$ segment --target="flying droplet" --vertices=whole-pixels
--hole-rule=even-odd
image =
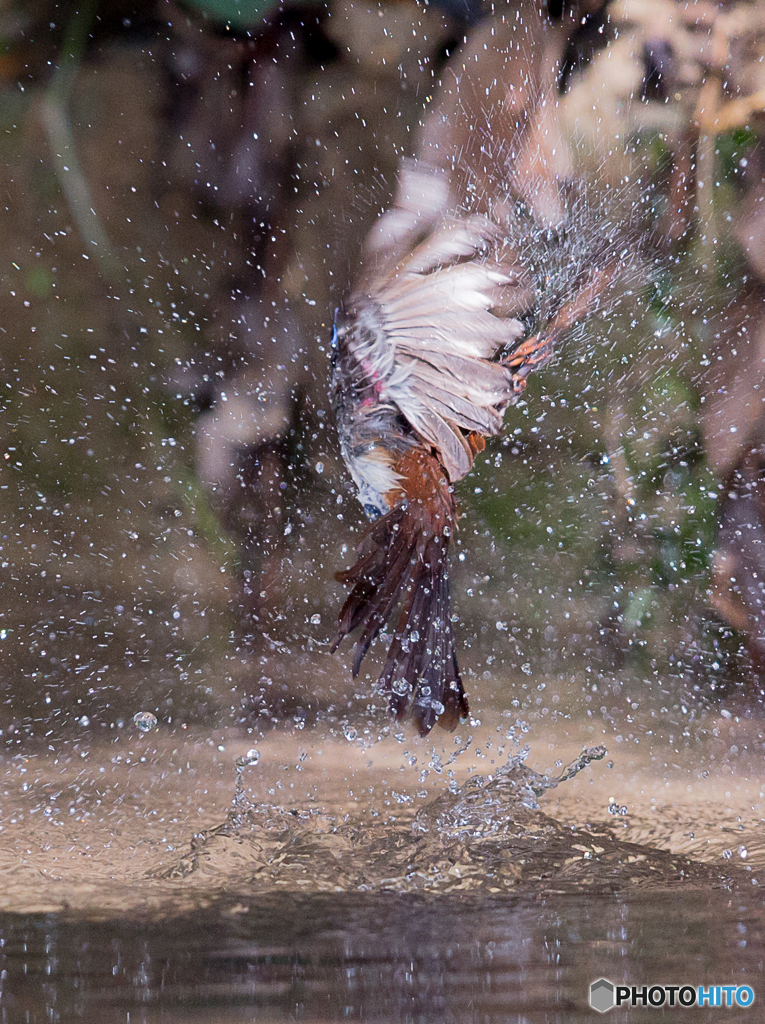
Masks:
[[[257,765],[260,759],[260,751],[256,748],[249,748],[243,756],[237,759],[237,767],[252,767]]]
[[[136,713],[133,717],[133,722],[140,731],[146,733],[157,727],[157,717],[151,712],[144,711]]]

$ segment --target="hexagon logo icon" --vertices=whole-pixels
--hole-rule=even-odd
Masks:
[[[615,1004],[615,986],[608,979],[601,978],[591,984],[589,1001],[592,1008],[598,1012],[604,1013],[613,1008]]]

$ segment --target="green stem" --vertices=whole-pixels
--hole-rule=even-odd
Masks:
[[[60,60],[42,103],[41,118],[52,154],[55,172],[83,241],[96,257],[100,271],[109,282],[122,281],[122,270],[115,256],[113,247],[96,213],[87,179],[81,169],[76,152],[69,114],[69,105],[73,84],[84,55],[88,36],[96,14],[98,0],[85,0],[75,12],[69,22],[62,47]]]

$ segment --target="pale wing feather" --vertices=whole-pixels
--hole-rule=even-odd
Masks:
[[[418,372],[425,374],[431,368],[442,374],[448,374],[454,381],[457,387],[469,387],[479,394],[490,393],[498,396],[497,401],[506,394],[511,384],[512,378],[509,370],[500,364],[437,352],[431,349],[421,352]]]
[[[477,382],[461,380],[449,372],[437,371],[427,364],[418,361],[413,367],[409,380],[418,387],[434,393],[466,402],[476,408],[495,408],[507,403],[512,395],[512,375],[506,370],[496,380]],[[448,390],[443,389],[448,382]]]
[[[391,297],[382,305],[386,330],[391,344],[398,353],[405,353],[415,358],[423,358],[431,351],[462,358],[493,359],[501,348],[511,346],[523,336],[524,328],[519,320],[498,318],[486,308],[485,295],[475,288],[471,295],[461,291],[458,295],[424,286],[420,295],[413,295],[400,303],[397,297]]]
[[[430,385],[427,392],[428,407],[443,418],[447,419],[463,430],[471,431],[475,430],[486,436],[493,436],[501,430],[502,415],[491,408],[477,406],[466,400],[447,393]],[[412,408],[412,403],[419,400],[419,395],[413,395],[410,401],[406,395],[402,395],[401,400],[407,408]]]
[[[387,386],[384,393],[427,441],[438,448],[452,480],[459,479],[472,466],[472,455],[465,463],[461,431],[477,431],[484,435],[496,435],[501,429],[502,413],[513,397],[512,376],[504,367],[488,361],[523,335],[523,326],[516,320],[503,320],[489,311],[505,287],[515,286],[516,276],[505,274],[497,265],[488,261],[455,265],[426,276],[409,274],[386,289],[382,303],[388,336],[395,349],[397,365],[412,370],[396,387]],[[443,311],[434,318],[433,309]],[[454,434],[460,449],[454,446]]]
[[[525,329],[519,321],[502,321],[491,315],[479,312],[473,314],[467,327],[464,316],[448,313],[442,314],[439,323],[428,328],[423,324],[386,318],[386,326],[397,351],[403,352],[416,358],[425,358],[430,351],[453,357],[492,359],[502,347],[511,345],[522,338]]]
[[[388,252],[400,253],[404,242],[411,250],[396,262],[387,261],[388,272],[377,275],[365,298],[375,307],[365,330],[356,331],[355,351],[380,383],[380,400],[397,408],[417,434],[437,449],[451,480],[458,480],[472,468],[473,451],[463,432],[473,431],[492,436],[500,431],[504,409],[514,399],[511,371],[492,360],[523,337],[523,323],[505,313],[526,310],[529,296],[528,284],[512,253],[501,253],[502,238],[500,228],[483,215],[447,220],[436,226],[431,222],[441,201],[438,195],[431,203],[427,191],[434,181],[414,169],[409,180],[410,197],[378,222],[370,247],[386,249],[385,231],[389,238]],[[426,239],[411,249],[411,243],[427,224],[431,230]]]
[[[471,217],[465,220],[454,220],[446,223],[432,234],[413,251],[410,257],[406,259],[405,268],[407,273],[423,275],[483,252],[488,253],[492,244],[499,241],[500,235],[498,227],[484,217]]]
[[[443,465],[452,481],[459,480],[469,472],[472,466],[473,458],[470,448],[460,431],[427,406],[419,402],[408,405],[409,414],[405,414],[412,427],[424,439],[438,450]]]
[[[378,218],[368,234],[364,245],[363,264],[375,276],[377,285],[395,273],[398,265],[417,245],[418,240],[430,229],[443,214],[449,199],[449,179],[445,172],[440,169],[412,160],[404,160],[401,165],[394,205]]]
[[[496,299],[500,299],[503,287],[516,285],[515,275],[504,272],[498,264],[488,261],[482,262],[458,263],[443,267],[436,272],[427,274],[402,274],[378,293],[380,301],[395,301],[403,311],[412,307],[421,312],[426,295],[436,300],[449,299],[458,309],[491,309]]]

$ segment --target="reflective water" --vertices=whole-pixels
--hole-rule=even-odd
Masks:
[[[764,935],[759,906],[746,895],[692,890],[616,900],[577,895],[491,898],[345,894],[341,895],[254,894],[236,903],[221,901],[206,911],[159,920],[80,921],[48,915],[2,918],[2,1021],[78,1021],[121,1022],[190,1021],[208,1024],[278,1020],[508,1021],[553,1024],[594,1019],[586,1001],[590,982],[602,976],[640,985],[647,980],[758,984],[762,977]],[[683,1020],[757,1019],[755,1011],[686,1010]],[[623,1022],[647,1011],[618,1011],[608,1017]],[[707,927],[712,913],[716,928]]]

